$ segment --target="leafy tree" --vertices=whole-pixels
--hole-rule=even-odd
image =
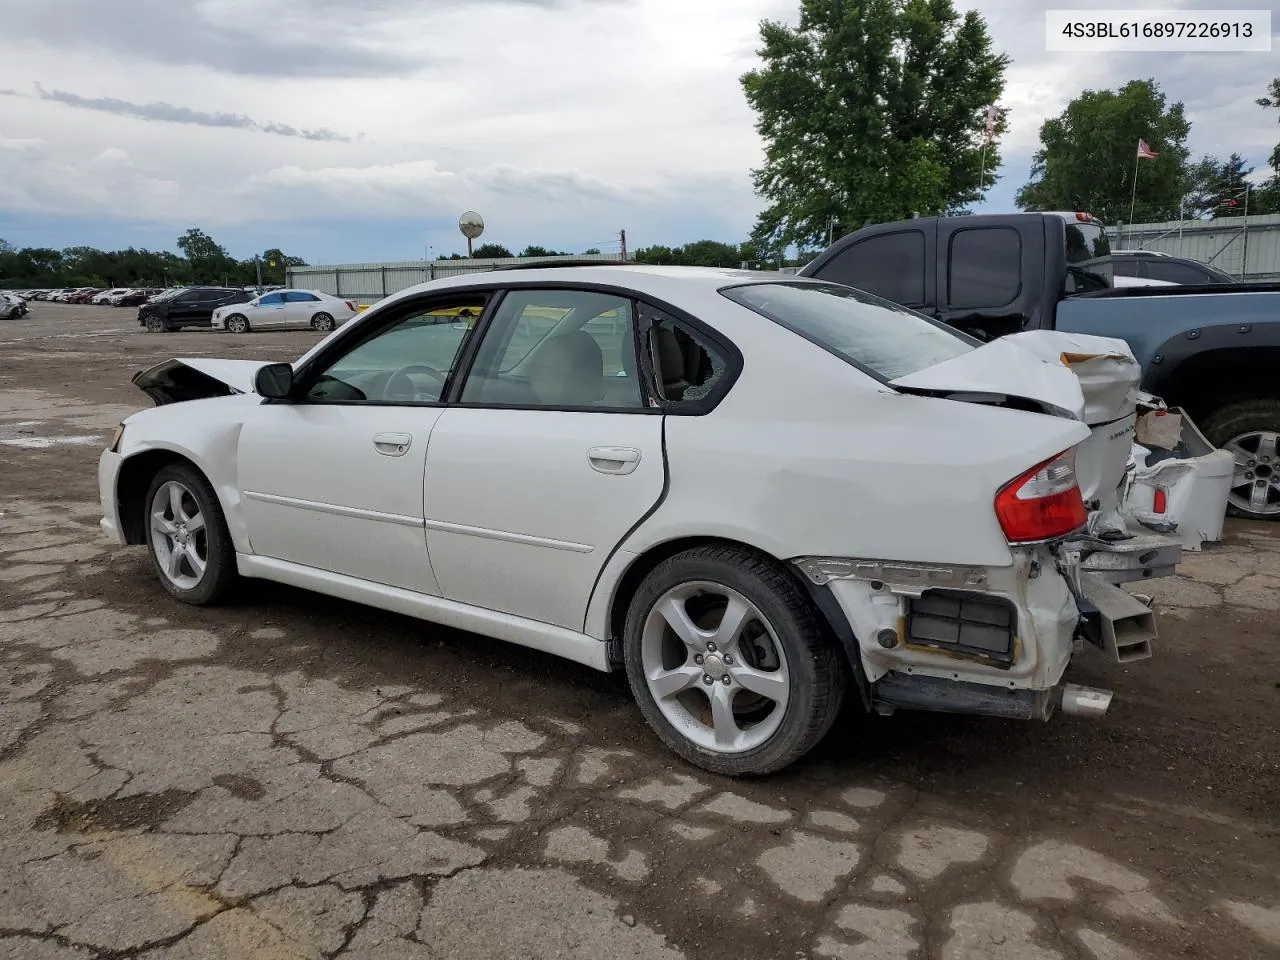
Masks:
[[[1198,219],[1212,212],[1217,202],[1218,188],[1221,166],[1218,160],[1212,155],[1206,154],[1188,168],[1186,186],[1183,203],[1183,215],[1189,219]]]
[[[1256,212],[1260,214],[1280,213],[1280,141],[1266,160],[1274,175],[1250,195],[1250,213]],[[1256,100],[1257,104],[1265,109],[1280,109],[1280,77],[1272,80],[1267,89],[1267,95]]]
[[[1260,106],[1266,109],[1280,109],[1280,76],[1271,81],[1267,89],[1267,95],[1259,98],[1255,102]],[[1280,175],[1280,143],[1279,141],[1267,160],[1269,166]]]
[[[985,173],[981,170],[986,110],[1002,94],[1007,56],[994,52],[984,19],[974,11],[958,14],[951,0],[801,0],[798,26],[766,20],[761,25],[763,67],[740,78],[747,100],[757,115],[756,128],[765,142],[765,164],[752,173],[756,191],[769,204],[759,217],[751,238],[763,252],[775,254],[789,245],[824,246],[831,217],[845,233],[868,222],[955,211],[980,199],[994,182],[1000,156],[993,145],[987,152]]]
[[[227,251],[199,228],[190,228],[177,241],[177,245],[183,252],[191,267],[195,283],[221,283],[233,276],[239,276],[239,266],[235,260],[231,258]]]
[[[1175,219],[1189,179],[1187,139],[1190,127],[1181,102],[1170,105],[1154,80],[1133,80],[1116,90],[1086,90],[1059,115],[1043,122],[1040,132],[1041,147],[1033,157],[1032,178],[1017,194],[1018,205],[1027,210],[1086,210],[1108,223],[1129,220],[1135,163],[1139,163],[1134,219],[1138,222]],[[1136,155],[1139,138],[1160,155],[1154,160],[1139,160]]]
[[[1242,216],[1245,212],[1245,192],[1249,185],[1248,176],[1255,170],[1251,166],[1246,168],[1246,161],[1238,153],[1234,153],[1219,167],[1216,188],[1215,204],[1213,218]],[[1250,212],[1255,212],[1252,195],[1249,199]]]
[[[279,248],[269,248],[260,255],[262,282],[267,285],[282,285],[286,283],[287,267],[298,267],[307,265],[304,259],[284,254]],[[243,271],[248,273],[245,283],[255,283],[259,265],[252,258],[242,263]]]
[[[568,254],[562,254],[557,251],[537,245],[529,245],[517,255],[521,257],[545,257],[562,256]]]
[[[485,243],[473,249],[473,257],[480,259],[509,258],[513,256],[509,249],[499,244],[493,243]]]
[[[595,255],[601,255],[601,249],[594,247],[592,247],[582,252],[584,256]]]
[[[679,247],[656,245],[636,250],[634,255],[636,262],[664,265],[738,267],[744,259],[751,259],[743,256],[741,248],[735,245],[711,240],[701,240]]]

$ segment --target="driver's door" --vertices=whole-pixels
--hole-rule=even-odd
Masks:
[[[262,403],[246,420],[238,444],[238,482],[250,544],[255,554],[422,593],[439,595],[425,543],[423,489],[426,451],[430,434],[443,409],[439,399],[472,326],[438,304],[408,306],[387,317],[351,329],[331,353],[318,355],[314,368],[298,371],[298,400]],[[473,295],[466,305],[476,317],[483,311],[483,295]]]

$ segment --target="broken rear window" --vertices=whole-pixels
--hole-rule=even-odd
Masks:
[[[972,350],[979,342],[940,323],[891,302],[839,284],[822,283],[766,282],[721,289],[722,295],[770,319],[881,380],[890,381],[922,370]]]

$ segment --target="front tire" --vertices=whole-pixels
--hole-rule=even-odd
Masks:
[[[331,331],[334,326],[334,321],[331,315],[322,312],[313,316],[311,323],[312,327],[317,331],[326,332]]]
[[[1280,399],[1260,398],[1227,405],[1212,412],[1200,426],[1207,439],[1215,445],[1232,453],[1236,461],[1228,502],[1228,512],[1234,516],[1260,520],[1280,520]]]
[[[691,763],[716,774],[735,776],[768,774],[792,764],[815,746],[835,722],[843,697],[845,680],[839,656],[802,587],[772,560],[738,546],[709,546],[689,550],[661,562],[641,583],[629,605],[623,637],[624,662],[631,689],[643,716],[664,744]]]
[[[188,464],[171,464],[158,470],[147,491],[145,521],[149,554],[158,578],[167,592],[183,602],[200,606],[217,604],[238,581],[235,552],[221,507],[211,486],[200,472]]]
[[[247,333],[250,328],[249,323],[246,317],[239,314],[233,314],[226,319],[224,326],[228,332],[239,334]]]
[[[158,316],[147,316],[145,323],[146,329],[151,332],[167,332],[169,329],[167,324]]]

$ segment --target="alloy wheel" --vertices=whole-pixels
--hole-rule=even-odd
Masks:
[[[1256,430],[1237,435],[1222,447],[1232,453],[1236,462],[1229,495],[1229,502],[1239,510],[1255,516],[1280,517],[1280,433],[1263,430]]]
[[[723,753],[741,753],[757,748],[769,740],[782,724],[790,698],[790,681],[785,652],[772,625],[752,602],[731,587],[708,581],[683,583],[661,595],[648,612],[641,636],[641,661],[648,690],[665,719],[690,741],[707,750]]]
[[[175,586],[183,590],[191,590],[198,586],[205,575],[209,558],[209,546],[205,518],[198,501],[185,485],[175,480],[169,480],[158,487],[152,499],[150,514],[150,530],[152,547],[162,574]]]

